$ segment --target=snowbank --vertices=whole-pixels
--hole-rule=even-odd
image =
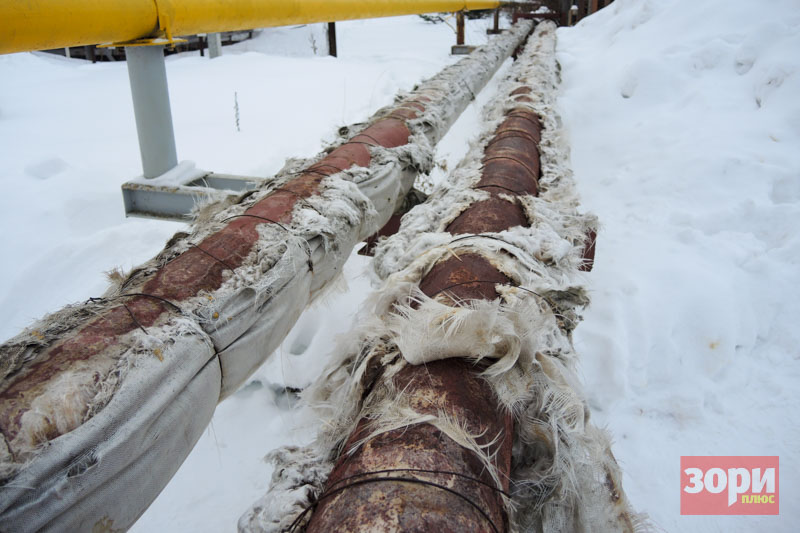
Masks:
[[[793,1],[753,2],[620,0],[572,28],[559,30],[559,56],[564,81],[560,109],[571,139],[573,167],[584,206],[597,214],[601,223],[595,267],[591,274],[592,304],[575,336],[576,349],[583,354],[583,373],[594,414],[608,424],[616,438],[615,453],[625,472],[624,484],[633,503],[669,531],[791,531],[800,517],[800,506],[792,496],[800,487],[798,440],[800,312],[800,123],[800,5]],[[779,517],[680,517],[680,455],[779,455],[782,499]]]

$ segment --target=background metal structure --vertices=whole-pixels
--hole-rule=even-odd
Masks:
[[[142,39],[163,38],[171,41],[175,36],[311,23],[373,18],[411,14],[497,8],[501,2],[486,0],[381,0],[366,2],[354,0],[208,0],[4,0],[0,5],[0,54],[102,43],[123,43]]]
[[[144,177],[154,178],[165,173],[175,167],[178,163],[163,51],[163,46],[143,46],[139,47],[126,47],[126,57]],[[209,35],[209,44],[213,41]],[[210,55],[213,47],[209,46]]]
[[[209,57],[221,56],[220,32],[265,27],[322,22],[328,23],[329,53],[336,56],[335,21],[443,11],[460,11],[460,41],[463,45],[463,10],[498,7],[499,2],[479,0],[414,0],[363,2],[348,0],[329,2],[321,0],[224,0],[6,0],[0,4],[0,54],[103,43],[125,48],[144,178],[151,179],[164,175],[179,165],[171,113],[163,49],[181,41],[179,35],[208,34]],[[135,181],[122,185],[124,203],[127,215],[180,219],[189,219],[196,197],[210,197],[222,200],[237,191],[216,187],[220,180],[207,180],[204,188],[191,184],[200,176],[194,172],[176,183],[173,179],[166,187],[155,183],[143,186]]]

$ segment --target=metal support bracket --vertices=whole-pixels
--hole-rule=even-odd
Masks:
[[[221,39],[222,35],[221,33],[209,33],[207,36],[208,47],[209,53],[209,58],[211,59],[222,56],[222,43]]]
[[[464,11],[460,11],[456,13],[457,29],[456,31],[457,35],[457,43],[451,47],[451,55],[468,55],[477,47],[465,45],[465,20]]]
[[[126,46],[125,49],[143,170],[144,177],[153,178],[162,175],[178,165],[164,58],[163,45],[160,46]]]
[[[179,220],[189,220],[196,205],[212,201],[220,201],[240,196],[244,192],[257,189],[266,179],[215,173],[196,169],[191,162],[183,162],[171,171],[154,179],[141,177],[123,184],[122,191],[126,215],[151,218]]]
[[[197,169],[189,162],[178,163],[164,57],[164,48],[186,40],[173,38],[167,30],[167,38],[151,38],[110,45],[124,47],[126,56],[143,171],[141,177],[123,184],[122,191],[126,215],[165,219],[188,220],[197,204],[210,201],[218,201],[237,196],[245,191],[257,188],[263,179],[212,173]],[[220,33],[209,34],[209,55],[214,58],[220,54]]]
[[[499,19],[500,9],[498,8],[493,11],[493,27],[486,30],[487,35],[495,35],[500,34],[504,31],[499,27]]]
[[[477,47],[472,45],[453,45],[451,48],[451,55],[467,55],[471,53]]]
[[[154,178],[164,174],[177,166],[177,155],[169,96],[164,55],[164,47],[188,41],[184,39],[176,39],[170,38],[148,38],[119,43],[100,45],[101,48],[114,47],[124,47],[129,77],[144,178]]]

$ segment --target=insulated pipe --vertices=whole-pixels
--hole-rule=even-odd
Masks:
[[[365,2],[357,0],[73,0],[3,0],[0,4],[0,54],[105,43],[124,43],[141,39],[164,38],[171,39],[177,36],[299,24],[373,18],[411,14],[497,8],[501,2],[482,0],[381,0]]]
[[[335,277],[355,244],[363,240],[388,219],[422,167],[432,162],[432,147],[532,28],[526,21],[425,82],[398,103],[375,114],[367,126],[353,125],[348,139],[297,170],[287,170],[273,184],[194,227],[191,235],[177,234],[158,257],[134,270],[109,296],[68,308],[48,317],[0,347],[0,482],[0,530],[31,531],[55,528],[78,531],[129,527],[162,489],[196,442],[211,417],[214,404],[233,392],[277,347],[311,299]],[[311,229],[302,220],[318,221]],[[130,486],[142,487],[131,495]]]
[[[319,533],[336,530],[358,531],[403,530],[500,533],[508,529],[508,521],[501,491],[509,493],[513,423],[512,414],[501,407],[487,383],[479,374],[482,369],[467,359],[448,359],[417,366],[408,365],[391,378],[394,390],[402,390],[418,413],[442,417],[442,413],[466,427],[493,462],[503,485],[496,487],[479,457],[428,423],[415,424],[381,434],[357,446],[370,432],[370,418],[362,418],[344,446],[308,526],[307,533]],[[473,203],[446,228],[451,235],[492,233],[530,224],[516,196],[538,194],[540,125],[538,116],[526,108],[511,108],[484,151],[482,176],[473,188],[490,193],[489,199]],[[498,299],[495,284],[511,284],[510,279],[483,255],[454,253],[452,257],[436,264],[420,281],[419,287],[429,298],[446,293],[452,305],[468,305],[470,301]],[[523,86],[509,96],[510,103],[522,97],[529,88]]]
[[[542,24],[513,67],[500,98],[487,109],[487,128],[452,174],[422,203],[405,215],[398,233],[377,245],[374,270],[387,283],[369,300],[365,313],[348,338],[357,341],[336,351],[321,378],[304,392],[323,425],[315,442],[305,448],[285,447],[269,455],[275,466],[270,491],[239,519],[239,533],[274,531],[394,531],[499,532],[504,531],[634,531],[641,522],[627,503],[607,436],[591,424],[585,401],[577,390],[576,357],[570,340],[580,309],[588,303],[577,269],[586,261],[586,233],[596,225],[592,216],[579,214],[571,174],[565,166],[569,154],[554,108],[558,77],[555,55],[555,24]]]
[[[478,435],[477,442],[493,460],[503,482],[498,488],[480,458],[430,424],[417,424],[380,434],[360,446],[355,444],[370,434],[370,419],[363,418],[343,447],[353,453],[344,453],[334,468],[306,531],[310,533],[337,531],[359,532],[390,531],[422,531],[456,533],[500,533],[507,530],[508,522],[501,492],[509,492],[513,422],[510,413],[503,413],[488,384],[477,375],[481,369],[465,359],[450,359],[416,367],[406,366],[392,378],[393,385],[410,397],[416,413],[441,417],[445,414],[461,424],[472,434]]]

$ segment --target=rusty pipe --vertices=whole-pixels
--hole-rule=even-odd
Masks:
[[[78,361],[90,361],[104,349],[117,342],[120,336],[140,327],[151,327],[163,314],[175,312],[172,307],[202,292],[214,291],[222,285],[224,273],[240,266],[260,237],[256,227],[266,221],[282,224],[291,223],[294,204],[314,194],[324,178],[353,166],[368,167],[371,157],[368,147],[357,140],[352,140],[342,145],[277,191],[247,209],[245,215],[231,221],[223,228],[176,257],[154,273],[138,292],[145,295],[132,295],[87,324],[74,336],[52,347],[47,358],[28,368],[5,385],[0,393],[0,430],[9,443],[13,443],[18,435],[22,415],[30,409],[31,402],[42,393],[55,373],[65,371]],[[393,118],[379,120],[359,134],[371,138],[376,145],[390,148],[407,144],[410,133],[404,121]],[[58,437],[58,429],[54,426],[40,436],[44,441]]]
[[[308,527],[307,532],[346,531],[350,532],[393,531],[423,531],[500,533],[508,526],[501,493],[477,456],[471,454],[432,425],[420,424],[381,434],[372,439],[336,465],[328,480],[327,496],[322,497]],[[395,386],[408,391],[413,396],[415,410],[423,414],[447,414],[460,420],[469,432],[481,435],[476,441],[494,456],[499,470],[508,474],[511,464],[512,419],[510,415],[498,416],[499,406],[486,382],[477,376],[475,366],[463,359],[430,363],[424,368],[407,366],[392,378]],[[369,420],[363,419],[345,445],[348,450],[367,432]],[[505,476],[501,490],[508,492],[508,478]]]
[[[362,531],[385,530],[504,531],[511,518],[517,527],[539,531],[560,522],[571,530],[596,520],[598,506],[609,505],[608,529],[632,531],[634,520],[618,483],[619,471],[603,437],[571,423],[588,418],[576,396],[574,417],[539,402],[564,381],[569,382],[570,370],[556,342],[533,340],[511,370],[486,364],[488,350],[479,346],[494,334],[492,314],[510,311],[522,322],[528,322],[520,313],[531,313],[528,325],[513,325],[508,342],[522,341],[533,327],[568,342],[573,322],[564,318],[557,302],[569,304],[571,286],[553,291],[554,300],[531,289],[548,291],[547,275],[529,264],[535,261],[546,267],[551,258],[535,243],[540,223],[557,222],[546,214],[536,215],[533,210],[549,210],[539,196],[541,165],[538,147],[545,126],[557,126],[557,121],[537,114],[553,94],[532,95],[529,87],[512,88],[496,108],[507,113],[480,153],[468,156],[459,169],[471,168],[476,157],[482,160],[480,175],[460,186],[452,183],[432,195],[432,205],[409,214],[397,239],[379,247],[379,275],[388,281],[376,310],[387,329],[377,329],[358,350],[343,352],[340,369],[347,368],[355,382],[347,382],[333,395],[363,391],[347,400],[352,407],[333,427],[356,427],[346,438],[334,433],[338,456],[324,488],[316,480],[287,485],[293,490],[312,487],[311,506],[297,518],[299,523],[313,509],[307,531]],[[539,57],[540,41],[527,46],[517,82],[534,78],[533,71],[542,67],[554,74],[554,63]],[[503,287],[511,284],[540,298],[551,310],[516,307],[516,290]],[[588,469],[575,481],[571,454],[602,466],[605,481]],[[586,235],[583,253],[584,264],[592,257],[595,237],[588,218],[579,227]],[[510,230],[516,251],[487,244],[500,232]],[[513,492],[519,506],[512,517],[506,516],[505,493],[513,474]],[[483,368],[504,373],[494,387],[480,389]],[[550,172],[541,184],[560,199],[560,175]],[[483,238],[486,246],[458,245],[459,234]],[[416,240],[420,227],[439,233],[446,220],[446,235]],[[579,267],[572,254],[567,265],[554,265],[559,275]],[[563,235],[577,249],[576,225]],[[511,468],[504,459],[512,440],[514,449]],[[450,309],[473,304],[476,315]],[[492,440],[470,443],[468,436],[487,436]],[[563,443],[564,453],[551,450],[553,441]],[[541,382],[530,365],[542,364]],[[513,403],[518,417],[512,418],[505,407]],[[479,477],[488,470],[496,485]],[[419,292],[406,286],[417,278]],[[480,190],[483,194],[466,193],[465,186]],[[553,35],[549,23],[541,35]],[[494,306],[475,302],[481,300],[495,301]],[[469,315],[478,322],[459,322]],[[416,337],[427,332],[432,340]],[[519,227],[536,226],[529,233]],[[502,407],[494,394],[503,395]],[[550,325],[536,321],[545,317]],[[448,493],[442,487],[458,488]],[[552,138],[556,131],[544,131]]]
[[[486,448],[502,481],[502,487],[495,487],[479,457],[464,448],[430,424],[422,423],[381,434],[356,447],[367,433],[370,419],[362,418],[346,443],[307,527],[307,532],[398,530],[499,533],[507,530],[508,523],[502,491],[508,492],[513,438],[513,419],[511,413],[503,409],[473,363],[465,358],[443,360],[419,366],[408,365],[391,378],[396,389],[411,397],[416,412],[423,414],[446,414],[464,424],[471,434],[480,435],[478,443]],[[509,111],[485,149],[481,177],[475,187],[490,193],[490,199],[476,202],[464,210],[446,229],[452,234],[495,232],[530,223],[520,205],[512,200],[515,196],[537,194],[540,168],[538,145],[541,138],[541,125],[538,115],[520,106]],[[419,283],[420,290],[431,298],[446,292],[453,306],[480,299],[491,300],[498,298],[494,283],[506,284],[512,281],[485,257],[476,252],[446,259],[435,264]],[[513,91],[510,98],[525,92],[524,86],[521,91]]]

